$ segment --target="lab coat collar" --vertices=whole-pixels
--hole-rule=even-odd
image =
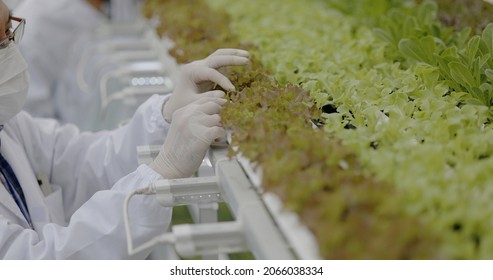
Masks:
[[[11,195],[7,190],[5,186],[0,182],[0,213],[4,214],[2,213],[8,214],[3,216],[9,216],[8,215],[9,213],[14,216],[16,217],[16,219],[15,223],[17,223],[21,225],[26,228],[30,228],[30,226],[24,217]]]
[[[34,174],[34,173],[26,157],[18,150],[23,148],[11,139],[7,137],[1,137],[1,152],[11,166],[23,190],[27,205],[34,227],[44,225],[50,221],[50,216],[48,207],[44,202],[44,196],[35,177],[28,174]],[[0,203],[19,219],[23,226],[30,229],[30,227],[13,199],[4,187],[0,192]]]

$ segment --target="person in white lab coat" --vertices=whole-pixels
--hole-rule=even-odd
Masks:
[[[2,0],[0,2],[0,259],[114,259],[145,258],[149,251],[132,256],[127,255],[122,209],[125,196],[133,190],[144,187],[162,178],[170,179],[191,176],[200,164],[211,142],[224,134],[218,113],[225,102],[223,91],[202,91],[208,83],[217,83],[226,89],[234,89],[233,85],[214,68],[230,65],[243,65],[247,63],[248,52],[240,50],[220,49],[207,58],[183,66],[177,87],[170,97],[153,96],[139,108],[128,125],[113,131],[102,131],[97,133],[81,132],[73,125],[62,125],[51,119],[36,119],[21,110],[26,97],[29,81],[26,64],[17,46],[20,40],[25,21],[11,16]],[[165,231],[170,221],[171,209],[160,207],[153,196],[137,196],[130,205],[130,216],[134,240],[138,245]],[[136,160],[136,145],[162,143],[166,139],[159,154],[152,164],[138,166]]]
[[[71,48],[73,43],[80,34],[96,27],[108,21],[108,17],[103,12],[104,4],[109,1],[99,0],[23,0],[23,2],[14,9],[15,14],[21,17],[29,19],[30,28],[25,33],[20,49],[28,64],[31,81],[31,85],[25,108],[32,116],[56,118],[56,106],[53,98],[57,80],[61,75],[69,58]]]

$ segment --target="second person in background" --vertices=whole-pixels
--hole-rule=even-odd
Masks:
[[[28,20],[29,28],[26,29],[20,49],[28,64],[31,83],[25,109],[29,113],[36,117],[42,117],[57,118],[54,97],[56,83],[64,70],[70,55],[70,50],[75,40],[80,34],[95,28],[108,21],[107,10],[108,0],[23,0],[14,10],[14,14]]]

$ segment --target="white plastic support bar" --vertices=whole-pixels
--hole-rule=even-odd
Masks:
[[[218,212],[219,204],[216,202],[213,203],[197,204],[186,205],[191,217],[195,224],[214,223],[218,223]],[[217,254],[208,254],[206,255],[201,255],[201,258],[205,260],[210,260],[223,258],[223,259],[227,258],[225,256],[221,256]]]
[[[297,214],[289,210],[285,209],[280,198],[273,193],[267,192],[262,195],[263,200],[282,232],[293,248],[293,250],[300,259],[309,260],[316,260],[321,259],[318,243],[313,234],[302,222]]]
[[[151,239],[135,248],[133,245],[132,235],[128,213],[128,206],[132,197],[136,195],[150,195],[157,194],[159,200],[159,192],[164,190],[159,185],[153,184],[147,187],[133,191],[126,196],[123,208],[123,217],[127,239],[127,248],[130,255],[152,248],[158,244],[174,244],[177,253],[183,257],[191,257],[199,255],[205,256],[247,251],[245,239],[243,234],[244,230],[240,222],[229,222],[198,224],[186,224],[173,226],[170,232],[162,234]],[[214,178],[208,178],[201,184],[211,185]]]
[[[155,51],[149,49],[147,50],[122,50],[115,53],[108,54],[108,55],[105,60],[101,60],[101,64],[114,63],[118,63],[130,61],[143,60],[152,60],[157,59],[158,55]]]
[[[212,255],[226,253],[232,253],[248,251],[248,249],[244,233],[243,225],[240,222],[236,221],[234,222],[228,222],[201,224],[185,224],[173,226],[172,233],[174,236],[175,244],[175,248],[178,254],[183,257],[193,257],[199,255]]]
[[[120,100],[127,101],[123,103],[129,104],[134,104],[136,101],[139,96],[144,96],[147,98],[155,94],[165,95],[171,93],[171,89],[167,86],[155,86],[137,87],[133,87],[129,86],[120,91],[114,93],[108,98],[100,100],[102,104],[101,107],[101,112],[104,114],[109,104],[116,101]]]
[[[179,78],[180,68],[175,58],[170,55],[169,50],[173,48],[174,42],[167,37],[163,37],[162,39],[158,40],[150,41],[152,42],[151,46],[159,55],[159,60],[162,64],[164,69],[166,69],[173,81],[173,82],[177,82]]]
[[[187,207],[193,222],[196,223],[214,223],[218,222],[218,218],[217,213],[219,207],[218,203],[213,203],[191,204]]]
[[[162,146],[158,145],[146,145],[137,147],[138,163],[141,164],[150,164],[158,154]]]
[[[108,44],[102,43],[101,44],[97,44],[87,47],[89,48],[84,49],[81,55],[81,59],[79,61],[78,66],[77,64],[76,77],[77,83],[79,87],[83,92],[87,93],[90,91],[90,87],[87,82],[84,74],[86,71],[87,64],[89,60],[89,57],[94,53],[103,52],[104,50],[108,50],[111,48]]]
[[[197,177],[204,177],[211,176],[215,176],[215,174],[213,166],[208,157],[205,157],[197,171]]]
[[[78,64],[76,73],[78,85],[85,92],[90,92],[89,86],[84,75],[87,65],[90,56],[96,54],[101,54],[105,53],[109,56],[115,52],[121,53],[119,52],[127,53],[133,51],[139,53],[146,52],[150,52],[150,50],[145,50],[137,51],[142,48],[151,47],[144,41],[138,41],[134,40],[133,42],[114,42],[111,40],[106,40],[97,43],[88,47],[82,52],[81,57]]]
[[[194,223],[218,223],[218,217],[217,213],[219,206],[217,202],[212,203],[192,204],[187,206],[189,212],[191,216]],[[146,146],[141,146],[137,147],[138,160],[139,164],[150,164],[153,160],[158,154],[162,146],[156,145],[148,145]],[[214,171],[211,163],[208,158],[205,158],[199,170],[199,176],[202,177],[214,176]],[[225,256],[211,255],[201,255],[202,259],[225,259]]]
[[[108,97],[107,86],[108,80],[113,79],[120,79],[118,80],[131,79],[128,77],[146,73],[153,73],[158,76],[164,76],[165,73],[161,70],[163,69],[152,64],[147,64],[148,68],[147,71],[144,71],[138,67],[139,63],[130,63],[127,59],[126,64],[120,65],[118,68],[105,73],[100,80],[100,93],[102,101]],[[141,57],[143,61],[147,61],[148,58]],[[135,59],[139,59],[136,55]]]
[[[156,60],[157,62],[158,56],[154,51],[150,50],[123,50],[120,51],[109,53],[101,58],[101,59],[94,64],[94,69],[101,69],[108,65],[112,65],[123,66],[133,61],[151,61]],[[93,71],[93,77],[100,74],[100,71]]]
[[[285,209],[281,200],[275,193],[265,192],[261,183],[262,181],[262,169],[253,169],[251,162],[246,158],[238,154],[236,158],[252,184],[261,195],[260,196],[272,217],[273,220],[280,229],[288,242],[292,247],[295,254],[298,258],[313,260],[321,258],[316,238],[306,225],[304,225],[297,214],[287,209]]]
[[[166,71],[163,67],[160,61],[152,59],[152,60],[133,61],[129,62],[123,66],[122,67],[122,71],[126,71],[124,72],[128,74],[145,73],[157,73],[166,72]]]
[[[166,207],[170,207],[182,205],[197,204],[205,204],[224,201],[223,200],[217,184],[217,179],[214,175],[213,177],[199,177],[182,179],[164,180],[160,180],[154,183],[157,199],[160,204]]]
[[[216,168],[215,172],[219,180],[219,187],[224,198],[236,219],[242,221],[245,236],[248,247],[257,259],[263,259],[267,260],[292,259],[296,258],[291,247],[273,220],[268,210],[261,200],[256,188],[252,184],[247,177],[236,159],[228,159],[226,149],[222,148],[212,148],[209,153],[209,157],[212,163]]]
[[[109,23],[101,25],[94,31],[94,35],[101,38],[106,38],[112,36],[118,35],[137,36],[141,34],[150,28],[149,23],[144,20],[140,20],[130,23],[117,23],[119,24]]]
[[[151,70],[152,71],[143,71],[135,69],[132,67],[124,67],[108,72],[101,78],[100,87],[101,110],[104,111],[109,104],[114,101],[126,98],[134,98],[139,95],[166,94],[171,93],[173,89],[173,82],[164,72]],[[150,76],[149,81],[154,80],[154,86],[150,81],[148,86],[144,77],[144,85],[140,86],[129,86],[118,92],[109,95],[107,85],[110,79],[128,80],[128,84],[132,84],[132,76],[136,77],[135,83],[139,84],[139,77],[145,74]]]

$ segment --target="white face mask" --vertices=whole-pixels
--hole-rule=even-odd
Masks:
[[[25,103],[28,91],[29,83],[29,77],[27,69],[27,64],[24,59],[15,43],[11,43],[7,48],[0,50],[0,125],[4,124],[11,118],[21,111]]]

